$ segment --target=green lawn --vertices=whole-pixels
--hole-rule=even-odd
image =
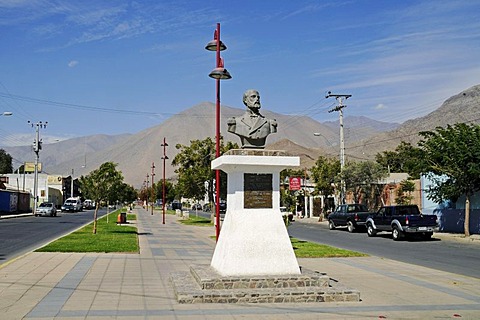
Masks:
[[[187,225],[206,226],[212,226],[213,224],[210,219],[204,218],[202,217],[190,216],[189,219],[181,220],[178,221],[182,223],[183,224]]]
[[[121,225],[116,225],[117,216],[120,210],[116,210],[110,214],[108,224],[105,216],[97,220],[97,233],[93,235],[93,223],[86,226],[41,248],[35,251],[42,252],[115,252],[138,253],[139,249],[137,233],[137,229],[135,226]],[[340,257],[352,257],[367,256],[365,254],[301,240],[291,238],[292,245],[297,258],[317,258]],[[189,219],[179,221],[185,225],[204,226],[213,227],[210,219],[194,216]],[[127,221],[132,221],[136,220],[136,214],[127,214]],[[211,238],[215,239],[215,235]]]
[[[295,239],[297,238],[290,238],[295,254],[297,258],[320,258],[343,257],[353,257],[368,256],[365,254],[353,251],[342,249],[321,244]]]
[[[297,258],[319,258],[342,257],[353,257],[368,256],[365,254],[361,253],[343,249],[333,247],[326,245],[314,243],[293,238],[290,238],[295,254]],[[190,217],[189,219],[183,220],[178,220],[182,223],[186,225],[203,226],[212,226],[210,219],[199,217]],[[212,240],[216,238],[215,236],[211,236]]]
[[[117,252],[138,253],[139,249],[137,233],[137,228],[134,226],[120,225],[116,225],[117,215],[121,211],[117,210],[109,214],[109,221],[108,225],[105,216],[97,220],[97,233],[93,235],[93,222],[86,226],[41,248],[35,251],[40,252]],[[136,220],[136,214],[128,214],[126,222]]]

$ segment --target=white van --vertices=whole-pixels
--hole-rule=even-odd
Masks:
[[[82,205],[80,198],[76,197],[71,197],[73,198],[68,198],[63,205],[62,204],[61,211],[64,212],[68,211],[75,212],[82,211],[83,208]]]

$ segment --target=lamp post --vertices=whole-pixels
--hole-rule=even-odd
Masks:
[[[231,75],[224,67],[223,59],[222,59],[219,52],[227,49],[226,45],[221,42],[220,37],[220,23],[217,23],[217,27],[214,33],[214,39],[207,44],[205,48],[207,50],[216,52],[216,66],[209,75],[212,78],[216,80],[216,94],[215,125],[216,131],[215,135],[216,139],[216,158],[220,157],[220,80],[231,79]],[[215,197],[216,226],[216,240],[218,241],[220,230],[220,171],[215,169],[215,186],[216,190]]]
[[[146,209],[148,213],[149,207],[149,175],[147,172],[146,179]]]
[[[73,199],[74,195],[74,170],[72,167],[71,180],[71,196]]]
[[[10,116],[14,114],[12,112],[4,111],[6,112],[2,112],[0,115],[3,116]]]
[[[166,173],[165,166],[165,162],[168,158],[166,154],[166,147],[169,145],[166,143],[166,139],[164,136],[163,143],[160,145],[163,146],[163,157],[161,158],[163,161],[163,176],[162,195],[162,224],[165,224],[165,190],[166,192],[165,183],[165,175],[166,177],[165,171]]]
[[[155,196],[154,185],[154,181],[155,171],[154,173],[155,166],[153,161],[152,164],[152,168],[151,166],[152,171],[151,176],[152,182],[151,187],[152,185],[152,196],[153,194],[151,209],[151,215],[155,214],[154,213],[154,203],[156,198]]]

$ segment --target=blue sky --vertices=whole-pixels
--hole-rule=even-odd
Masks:
[[[379,121],[400,122],[427,114],[440,106],[445,99],[480,82],[480,1],[471,0],[445,1],[340,1],[207,1],[184,0],[162,1],[95,1],[0,0],[0,112],[10,111],[15,114],[10,117],[0,117],[0,146],[30,144],[34,137],[34,130],[26,121],[48,121],[48,127],[41,130],[44,142],[99,133],[108,134],[134,133],[159,124],[173,115],[202,102],[215,100],[215,81],[207,76],[215,65],[215,54],[204,49],[205,44],[212,39],[217,22],[221,23],[221,39],[229,49],[222,52],[226,67],[234,78],[221,83],[221,103],[229,106],[243,108],[242,95],[246,89],[255,88],[261,92],[263,109],[290,115],[308,115],[319,121],[337,120],[339,113],[327,113],[336,102],[333,98],[325,100],[325,91],[353,95],[346,103],[345,116],[366,116]]]

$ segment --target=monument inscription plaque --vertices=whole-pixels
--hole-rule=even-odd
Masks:
[[[273,181],[273,174],[267,174],[244,173],[244,208],[250,209],[255,208],[273,208],[273,203],[272,199],[273,187],[272,185]]]

